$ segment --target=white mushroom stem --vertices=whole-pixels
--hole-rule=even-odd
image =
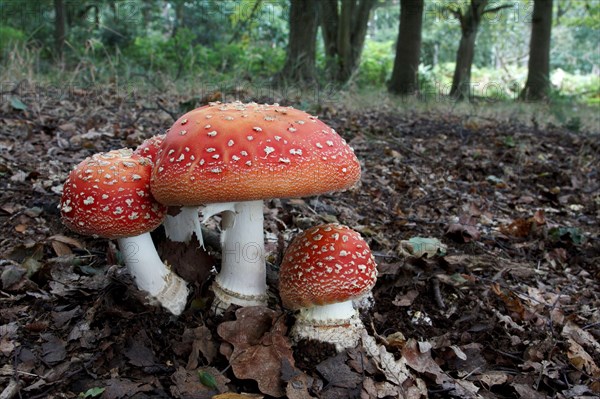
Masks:
[[[163,223],[166,235],[171,241],[177,242],[190,243],[193,234],[195,233],[201,247],[204,247],[199,216],[199,207],[181,207],[179,214],[174,216],[168,215],[167,216]]]
[[[167,267],[162,261],[158,255],[149,232],[134,237],[120,238],[118,242],[120,249],[124,256],[124,261],[128,270],[133,277],[138,288],[143,291],[148,293],[150,298],[158,302],[165,308],[175,315],[181,314],[186,304],[188,294],[188,290],[186,282]]]
[[[353,305],[352,300],[343,302],[327,305],[301,309],[297,317],[296,322],[292,328],[290,334],[292,340],[296,343],[302,339],[309,339],[333,344],[338,352],[348,348],[356,347],[359,341],[364,326],[360,319],[357,311]]]
[[[215,301],[212,306],[215,313],[220,314],[231,304],[242,306],[257,306],[266,305],[267,299],[266,272],[263,224],[263,201],[247,201],[241,202],[215,204],[207,206],[203,211],[203,218],[207,219],[215,214],[223,212],[221,241],[222,247],[222,260],[221,269],[214,282],[212,288],[215,294]]]

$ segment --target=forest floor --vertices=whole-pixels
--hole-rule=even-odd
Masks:
[[[574,133],[562,128],[432,112],[398,113],[385,107],[376,111],[326,107],[316,113],[350,142],[364,167],[360,184],[345,192],[300,199],[278,199],[264,202],[271,301],[269,308],[232,309],[219,319],[209,314],[211,269],[220,262],[218,245],[202,256],[197,248],[167,243],[159,228],[154,237],[161,252],[191,284],[193,292],[185,312],[178,318],[145,303],[126,271],[116,265],[120,256],[113,242],[76,235],[61,224],[57,208],[64,179],[74,165],[95,152],[135,145],[170,126],[186,99],[166,94],[154,101],[121,98],[109,87],[100,91],[74,90],[63,97],[29,91],[17,98],[4,94],[0,110],[0,399],[15,398],[221,398],[285,396],[289,398],[591,398],[600,396],[600,133]],[[375,306],[362,314],[367,331],[358,347],[336,354],[330,345],[302,342],[292,348],[286,334],[294,318],[277,301],[277,267],[284,249],[296,233],[313,225],[337,221],[360,231],[376,256],[380,277],[374,289]]]

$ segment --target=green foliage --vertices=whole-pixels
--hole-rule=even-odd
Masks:
[[[89,389],[85,392],[79,393],[78,397],[82,399],[93,398],[99,397],[107,389],[103,387],[95,387]]]
[[[205,371],[198,371],[198,374],[200,382],[205,386],[211,389],[215,389],[217,388],[217,384],[216,380],[212,375]]]
[[[394,41],[389,41],[383,42],[367,41],[364,48],[358,75],[357,84],[365,86],[383,86],[389,78],[393,69],[395,52]]]
[[[26,38],[24,33],[20,30],[7,26],[0,26],[0,58],[5,58],[5,52],[9,50],[12,46],[24,44]]]

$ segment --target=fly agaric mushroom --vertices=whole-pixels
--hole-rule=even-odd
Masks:
[[[73,169],[63,187],[60,209],[63,223],[78,234],[98,236],[117,239],[127,268],[133,277],[139,289],[148,293],[151,298],[175,315],[180,314],[185,306],[188,290],[185,281],[169,269],[159,258],[149,233],[162,223],[167,207],[160,204],[150,194],[149,186],[152,162],[128,149],[122,149],[94,155],[84,160]]]
[[[176,242],[189,243],[194,232],[200,244],[203,247],[203,241],[199,216],[199,206],[194,207],[178,207],[180,212],[175,215],[167,214],[163,222],[166,236],[172,241]],[[165,133],[160,135],[156,135],[146,140],[136,148],[135,153],[143,156],[155,162],[165,137]]]
[[[367,243],[362,238],[359,233],[345,226],[337,224],[327,224],[308,229],[296,237],[285,252],[280,269],[279,278],[280,296],[285,307],[292,310],[300,310],[295,324],[290,333],[295,342],[304,338],[333,343],[338,351],[356,346],[364,327],[352,302],[367,295],[375,284],[377,275],[376,264]]]
[[[221,269],[213,284],[215,299],[213,308],[218,314],[231,304],[243,306],[265,305],[267,297],[263,223],[263,199],[301,197],[343,190],[353,185],[360,178],[360,165],[353,151],[337,133],[316,117],[296,109],[275,105],[244,104],[236,102],[228,104],[215,103],[191,111],[179,118],[168,132],[152,173],[151,190],[159,202],[169,205],[197,206],[209,204],[203,211],[204,218],[223,212],[221,241],[223,258]]]

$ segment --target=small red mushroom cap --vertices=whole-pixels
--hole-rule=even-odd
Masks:
[[[363,239],[359,233],[345,226],[337,224],[326,224],[308,229],[296,237],[286,251],[280,268],[279,281],[280,296],[285,307],[294,310],[316,306],[322,306],[351,300],[362,296],[369,292],[375,284],[377,276],[376,264],[367,243]]]
[[[246,104],[237,102],[226,104],[216,103],[190,111],[175,122],[168,132],[157,158],[152,177],[152,191],[157,200],[168,205],[196,206],[209,203],[248,201],[272,198],[300,197],[342,190],[351,187],[360,177],[360,165],[350,146],[331,128],[314,116],[293,108],[276,105]]]
[[[138,154],[155,162],[157,155],[166,136],[165,134],[160,134],[151,137],[145,140],[135,149],[134,154]]]
[[[160,225],[166,213],[166,206],[159,204],[152,196],[149,187],[152,162],[128,149],[122,149],[94,155],[84,160],[73,169],[63,187],[60,209],[63,223],[77,233],[112,238],[132,237],[151,231]]]

